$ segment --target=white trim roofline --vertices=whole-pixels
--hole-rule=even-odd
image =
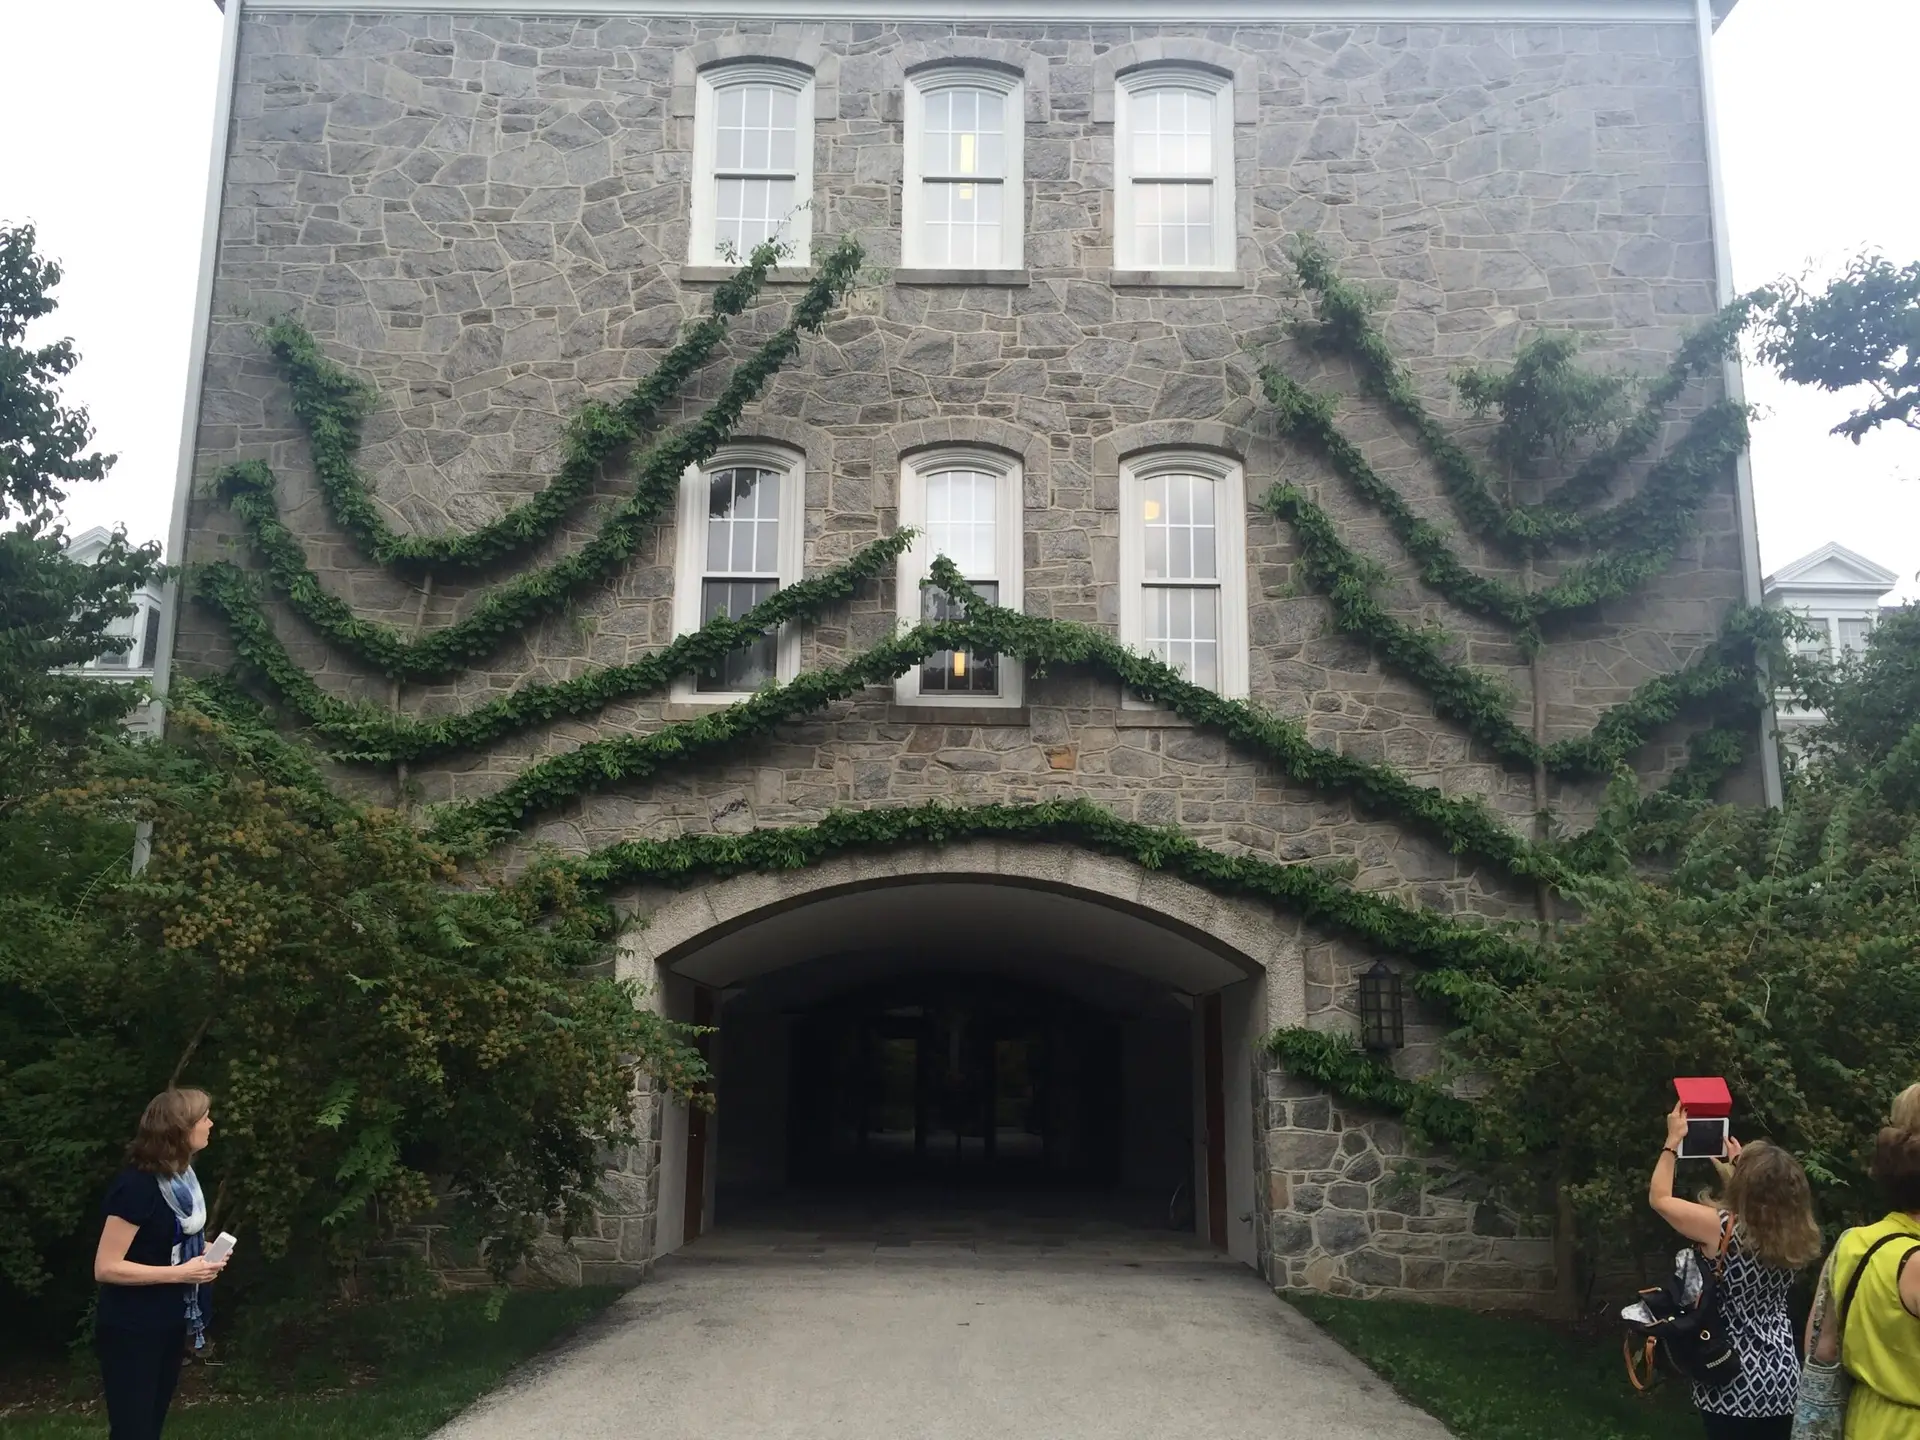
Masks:
[[[895,21],[921,23],[1046,22],[1171,26],[1297,22],[1332,23],[1691,23],[1695,0],[1181,0],[1172,15],[1167,0],[245,0],[251,12],[349,13],[362,15],[431,14],[714,19],[793,21]]]
[[[1800,589],[1824,591],[1856,591],[1877,598],[1899,582],[1898,574],[1835,542],[1830,542],[1815,551],[1794,560],[1763,580],[1763,589],[1768,594]],[[1830,561],[1836,561],[1857,573],[1858,579],[1803,579],[1810,571]]]

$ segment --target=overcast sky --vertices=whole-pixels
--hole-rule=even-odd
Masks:
[[[205,189],[221,18],[211,0],[0,0],[0,220],[33,220],[44,252],[66,266],[56,327],[74,338],[83,358],[66,392],[90,410],[102,447],[121,456],[110,480],[77,493],[68,509],[73,527],[122,523],[138,538],[164,538],[175,477]],[[1720,124],[1736,284],[1745,287],[1810,266],[1822,272],[1869,244],[1901,263],[1920,258],[1920,196],[1898,140],[1911,125],[1915,56],[1920,54],[1920,4],[1903,0],[1742,0],[1715,42]],[[1903,597],[1920,596],[1920,434],[1881,435],[1857,447],[1826,433],[1851,408],[1841,399],[1785,388],[1762,373],[1749,374],[1749,398],[1766,412],[1756,428],[1753,461],[1760,513],[1763,568],[1770,570],[1833,539],[1899,572]],[[84,69],[68,65],[83,14],[87,52]]]

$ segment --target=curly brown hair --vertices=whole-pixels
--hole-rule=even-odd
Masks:
[[[1813,1212],[1810,1185],[1802,1165],[1786,1150],[1761,1139],[1744,1146],[1726,1181],[1724,1207],[1737,1216],[1744,1245],[1763,1264],[1796,1271],[1819,1259],[1825,1246]]]
[[[176,1175],[188,1170],[192,1157],[191,1137],[194,1129],[210,1112],[210,1098],[206,1092],[189,1088],[169,1088],[154,1096],[143,1112],[136,1133],[127,1150],[127,1164],[146,1173]]]
[[[1920,1130],[1890,1124],[1878,1133],[1871,1173],[1894,1209],[1920,1214]]]

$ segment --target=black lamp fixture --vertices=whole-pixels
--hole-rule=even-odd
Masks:
[[[1402,1048],[1405,1044],[1401,977],[1382,961],[1378,961],[1360,976],[1358,982],[1358,1003],[1362,1046],[1369,1051],[1385,1051]]]

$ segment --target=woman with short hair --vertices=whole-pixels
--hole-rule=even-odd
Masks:
[[[149,1101],[127,1152],[127,1163],[110,1185],[103,1207],[105,1219],[93,1267],[99,1286],[95,1343],[101,1363],[111,1440],[155,1440],[161,1433],[187,1344],[204,1344],[204,1310],[200,1288],[216,1279],[224,1264],[203,1257],[207,1203],[190,1162],[207,1145],[213,1126],[208,1095],[200,1090],[169,1088]]]
[[[1762,1140],[1743,1147],[1729,1138],[1730,1167],[1718,1205],[1685,1200],[1673,1195],[1674,1170],[1688,1121],[1683,1105],[1669,1114],[1667,1139],[1650,1181],[1649,1203],[1660,1216],[1711,1260],[1720,1258],[1725,1240],[1724,1266],[1719,1287],[1721,1323],[1740,1360],[1740,1373],[1733,1381],[1716,1388],[1694,1384],[1693,1399],[1710,1440],[1789,1440],[1798,1396],[1800,1361],[1787,1305],[1795,1274],[1821,1257],[1822,1238],[1813,1213],[1810,1186],[1803,1168],[1788,1151]]]
[[[1877,1136],[1872,1172],[1892,1209],[1880,1222],[1844,1231],[1833,1253],[1828,1281],[1836,1304],[1853,1287],[1852,1300],[1839,1324],[1823,1328],[1813,1358],[1829,1365],[1838,1357],[1854,1382],[1847,1408],[1845,1440],[1911,1440],[1920,1435],[1920,1138],[1920,1124],[1883,1127]],[[1897,1122],[1903,1116],[1902,1101],[1920,1113],[1920,1085],[1905,1091],[1892,1112]]]

